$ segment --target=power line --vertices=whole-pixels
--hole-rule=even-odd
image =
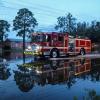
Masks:
[[[48,27],[53,28],[55,26],[51,25],[45,26],[43,25],[39,25],[38,27],[37,25],[35,29],[38,30],[45,30],[46,28],[46,30],[50,28]],[[10,27],[13,28],[13,21],[7,20],[10,24]]]
[[[5,6],[5,5],[0,6],[4,8],[11,9],[11,10],[20,10],[18,8],[14,8],[15,7]],[[49,14],[43,14],[45,16],[45,15],[50,17],[54,17],[49,15]],[[42,13],[37,13],[38,14],[41,15]],[[41,20],[41,18],[37,18]],[[12,21],[10,21],[12,23]],[[42,26],[41,28],[43,28]],[[42,19],[42,20],[44,20]],[[47,19],[48,20],[48,19]],[[44,21],[43,22],[44,22]],[[45,27],[44,28],[45,28]]]
[[[61,12],[59,13],[64,12],[66,11],[60,9],[49,7],[44,5],[38,4],[35,5],[40,5],[38,6],[43,7],[49,9],[56,10],[56,12]]]
[[[6,8],[8,11],[8,9],[15,10],[20,10],[18,8],[10,7],[8,7],[3,5],[0,7]],[[39,22],[39,20],[43,22],[48,22],[48,19],[45,18],[43,19],[40,17],[36,19],[38,19]],[[52,18],[56,18],[52,16],[47,15],[48,14],[44,14],[42,15],[46,17],[47,16],[48,17],[49,16],[49,19],[51,17]],[[36,14],[41,15],[43,13],[37,13],[36,11]],[[11,14],[11,13],[10,12],[10,14]]]
[[[2,5],[1,7],[2,7],[13,10],[20,10],[18,8],[10,7],[11,6],[6,6]],[[35,13],[41,15],[42,13],[43,16],[47,15],[45,16],[53,17],[53,18],[58,16],[54,16],[50,14],[46,14],[39,12],[37,12]],[[33,10],[32,12],[34,13]]]
[[[58,12],[65,12],[65,11],[60,9],[54,8],[48,6],[35,3],[34,4],[40,7],[46,8],[50,10],[53,9],[51,10],[56,10]],[[28,1],[28,4],[34,6],[32,4],[33,2]],[[19,2],[22,2],[23,4],[22,0]],[[25,2],[23,3],[25,4]],[[56,6],[56,5],[55,4],[55,6]]]
[[[33,2],[30,2],[30,3],[28,2],[28,4],[26,4],[25,2],[24,3],[22,2],[23,4],[21,4],[21,0],[20,3],[19,2],[15,3],[15,2],[11,2],[11,4],[15,4],[16,5],[17,4],[17,5],[21,5],[22,6],[23,5],[23,6],[26,6],[31,8],[34,8],[39,10],[44,10],[44,11],[47,11],[55,14],[62,14],[62,12],[65,12],[64,10],[56,9],[55,8],[52,8],[47,6],[44,6],[39,4],[38,5],[36,4],[35,5],[32,5]],[[8,4],[9,2],[2,0],[3,2]],[[36,6],[37,5],[37,6]]]
[[[49,18],[57,18],[58,17],[56,13],[53,13],[49,11],[48,13],[46,10],[44,10],[45,12],[44,13],[41,13],[41,12],[36,12],[36,14],[41,15],[41,16],[45,16],[46,17],[47,16],[48,17],[49,16]],[[5,5],[2,5],[1,7],[7,8],[7,9],[11,9],[11,10],[19,10],[19,8],[14,8],[15,7],[5,6]],[[32,7],[30,6],[30,8],[35,9],[35,10],[39,10],[40,11],[40,8],[33,8],[33,6]],[[7,3],[8,4],[9,2],[2,0],[3,1],[3,3]],[[40,21],[41,19],[44,20],[44,19],[41,18],[36,18],[39,19]],[[22,4],[18,4],[18,3],[16,3],[18,5],[22,6]],[[12,4],[15,4],[15,3],[12,3]],[[26,5],[23,5],[26,6]],[[50,10],[50,7],[49,10]],[[45,19],[46,20],[46,18]],[[45,7],[44,8],[45,8]],[[47,8],[46,8],[47,9]],[[48,19],[47,20],[48,20]],[[43,22],[44,22],[44,21]]]
[[[49,15],[50,16],[58,17],[56,16],[62,13],[60,11],[59,13],[53,10],[52,12],[49,8],[49,11],[46,7],[45,9],[41,7],[41,9],[38,5],[38,7],[27,5],[26,6],[24,2],[23,4],[11,2],[10,4],[16,4],[18,6],[23,6],[28,7],[32,9],[36,10],[40,12],[40,11],[44,12],[43,11]],[[4,1],[3,2],[8,4],[10,2]]]
[[[37,21],[39,24],[40,26],[41,24],[46,25],[55,24],[55,23],[51,21],[49,23],[47,18],[47,20],[45,19],[44,21],[42,18],[38,18]],[[13,23],[13,19],[12,21],[11,18],[9,19],[6,18],[8,17],[0,17],[0,19],[2,19],[6,20],[11,23]]]

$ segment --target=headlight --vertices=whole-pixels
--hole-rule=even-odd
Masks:
[[[37,45],[36,48],[37,50],[41,49],[41,46]]]
[[[32,47],[30,45],[26,48],[29,50],[32,50]]]
[[[41,46],[37,45],[33,45],[31,46],[29,45],[26,50],[40,50],[41,48]]]

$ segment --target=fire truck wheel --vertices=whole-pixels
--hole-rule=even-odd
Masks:
[[[83,48],[81,48],[80,53],[80,55],[85,55],[86,53],[85,54],[85,49]]]
[[[59,51],[55,49],[56,50],[52,50],[50,54],[50,57],[55,58],[59,57]]]

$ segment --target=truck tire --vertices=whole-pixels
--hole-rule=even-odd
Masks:
[[[59,51],[56,49],[55,49],[51,51],[50,56],[50,57],[55,58],[59,57]]]
[[[84,48],[81,48],[80,51],[80,55],[85,55],[86,53]]]

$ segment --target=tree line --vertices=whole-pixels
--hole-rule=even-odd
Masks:
[[[64,16],[59,16],[57,19],[57,24],[55,25],[55,29],[59,32],[63,33],[67,32],[71,35],[76,36],[76,35],[84,37],[88,37],[94,42],[100,42],[100,22],[98,21],[92,21],[91,23],[83,22],[77,22],[77,19],[74,17],[73,17],[71,13],[69,13]],[[34,16],[34,15],[30,10],[26,8],[23,8],[19,10],[13,21],[13,31],[16,31],[17,33],[16,37],[17,36],[23,37],[23,50],[25,50],[25,38],[26,36],[30,38],[31,37],[31,33],[33,33],[35,28],[38,24],[38,23],[35,17]],[[8,34],[6,33],[10,31],[10,26],[9,22],[8,22],[5,20],[0,20],[0,41],[2,45],[3,43],[4,38],[7,38]]]
[[[94,42],[100,42],[100,38],[99,40],[100,36],[100,22],[95,20],[90,23],[83,21],[85,22],[77,22],[77,19],[74,17],[73,17],[71,13],[66,14],[65,16],[61,16],[57,18],[57,24],[55,25],[55,29],[61,32],[62,33],[68,32],[70,35],[76,36],[77,35],[81,37],[87,37],[91,39],[93,43]]]

